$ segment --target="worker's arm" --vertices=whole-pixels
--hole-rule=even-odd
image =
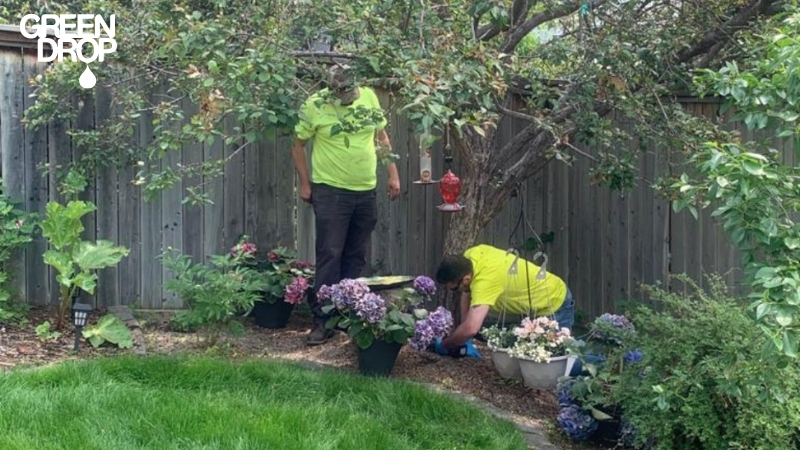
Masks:
[[[399,197],[400,191],[399,173],[396,164],[393,162],[387,165],[388,183],[388,190],[391,201]],[[387,148],[391,153],[391,142],[384,128],[376,133],[379,146],[383,148]]]
[[[464,322],[468,316],[470,304],[470,293],[462,293],[460,303],[460,311],[459,324]]]
[[[299,191],[301,199],[305,201],[310,201],[311,195],[311,189],[305,149],[306,141],[298,138],[296,138],[292,150],[292,156],[295,168],[300,182]]]
[[[489,305],[479,305],[469,309],[465,320],[463,320],[453,333],[442,341],[442,345],[445,350],[450,350],[465,345],[469,339],[478,334],[489,311]]]

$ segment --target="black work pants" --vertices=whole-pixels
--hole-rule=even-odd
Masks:
[[[315,246],[315,279],[314,294],[323,286],[336,284],[343,279],[360,277],[366,264],[366,255],[370,237],[377,223],[377,213],[376,190],[364,191],[350,191],[323,184],[312,184],[312,196],[311,201],[315,216],[316,241]],[[316,295],[311,295],[308,299],[317,324],[325,322],[329,316],[322,313],[321,309],[322,305],[316,299]]]

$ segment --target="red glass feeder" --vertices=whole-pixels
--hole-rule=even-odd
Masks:
[[[457,212],[462,210],[463,208],[458,202],[458,196],[461,191],[461,184],[460,180],[452,171],[448,170],[444,176],[439,181],[439,189],[445,204],[437,206],[438,209],[445,212]]]

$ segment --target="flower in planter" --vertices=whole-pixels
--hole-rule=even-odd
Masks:
[[[295,277],[289,285],[285,289],[285,294],[284,298],[286,302],[294,304],[300,304],[304,299],[307,291],[309,287],[309,283],[307,279],[303,277]]]
[[[514,329],[514,333],[517,337],[517,341],[509,351],[509,356],[525,359],[530,359],[537,362],[548,362],[553,357],[566,355],[567,351],[574,342],[569,329],[559,327],[558,322],[545,317],[539,317],[532,320],[528,318],[523,319],[521,326]]]
[[[579,406],[575,405],[571,405],[561,409],[558,415],[557,421],[559,425],[571,439],[578,441],[583,441],[588,439],[598,428],[598,422],[589,413]]]
[[[418,277],[415,281],[415,288],[409,288],[390,300],[373,293],[365,283],[351,279],[345,279],[331,286],[321,286],[316,297],[322,302],[327,303],[322,309],[326,314],[335,313],[325,326],[329,328],[343,328],[361,349],[369,348],[376,339],[392,343],[403,344],[410,342],[416,347],[418,341],[438,337],[447,331],[452,324],[452,318],[447,310],[441,307],[432,313],[415,306],[436,290],[431,287],[432,281],[426,277]],[[418,335],[417,340],[411,339]]]
[[[449,332],[453,324],[453,319],[450,311],[440,306],[434,311],[427,315],[427,317],[416,322],[414,331],[414,335],[409,341],[410,346],[416,350],[425,350],[436,338],[444,338]]]
[[[413,282],[412,287],[418,294],[422,295],[431,296],[436,293],[436,289],[435,282],[431,278],[424,276],[418,276]]]
[[[267,283],[263,296],[261,300],[272,304],[279,299],[283,299],[286,303],[297,304],[302,302],[315,273],[313,265],[306,261],[297,260],[295,251],[282,247],[275,248],[265,254],[258,251],[257,247],[244,236],[237,245],[231,249],[231,255],[242,259],[241,264],[257,271],[263,276]]]
[[[488,346],[492,349],[509,349],[514,346],[517,340],[517,337],[513,330],[504,327],[500,328],[495,324],[489,327],[486,327],[481,330],[481,335],[487,339]]]

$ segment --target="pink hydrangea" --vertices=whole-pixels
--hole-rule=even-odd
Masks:
[[[309,285],[307,279],[303,277],[295,277],[290,284],[286,286],[284,300],[289,303],[294,304],[300,304],[304,298]]]

